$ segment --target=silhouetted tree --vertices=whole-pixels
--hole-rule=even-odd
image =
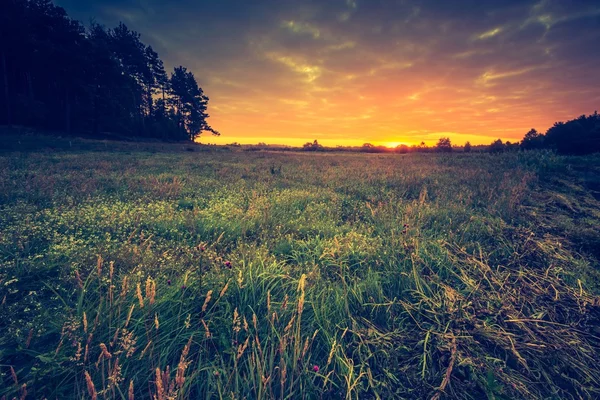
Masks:
[[[520,147],[520,146],[518,142],[513,143],[509,141],[506,141],[505,144],[505,151],[518,151]]]
[[[469,141],[467,141],[464,146],[464,152],[466,153],[470,153],[472,149],[472,147]]]
[[[544,135],[540,133],[535,129],[532,129],[526,133],[523,139],[520,144],[520,148],[523,150],[529,150],[540,149],[544,147]]]
[[[450,138],[446,137],[441,137],[438,141],[435,148],[437,152],[451,152],[452,150],[452,146]]]
[[[427,145],[423,142],[422,141],[419,145],[415,145],[411,146],[411,150],[415,152],[429,152],[429,149]]]
[[[575,154],[579,155],[600,152],[600,117],[596,111],[594,114],[588,116],[583,115],[576,119],[565,122],[558,122],[546,132],[545,141],[548,146],[556,149],[559,154]]]
[[[501,153],[505,151],[506,147],[504,143],[503,143],[501,139],[497,139],[496,141],[492,142],[490,146],[489,147],[489,152],[492,153]]]
[[[188,136],[192,140],[204,131],[208,131],[218,135],[207,123],[208,114],[206,113],[208,100],[209,100],[197,83],[193,73],[184,67],[180,66],[175,68],[171,76],[170,84],[171,94],[170,104],[174,108],[178,123],[179,129]]]
[[[147,66],[146,73],[144,77],[144,81],[146,96],[145,102],[147,109],[146,111],[148,116],[155,116],[154,107],[154,96],[160,92],[162,96],[163,103],[161,103],[161,109],[157,112],[162,115],[165,113],[164,104],[166,94],[168,79],[163,62],[159,57],[157,53],[153,50],[151,46],[147,46],[145,50],[145,55]]]
[[[303,150],[306,151],[318,151],[323,149],[323,146],[319,144],[317,140],[312,141],[314,142],[308,142],[303,145]]]
[[[0,123],[15,124],[48,129],[75,130],[84,133],[160,137],[166,139],[192,139],[204,131],[219,134],[206,123],[208,98],[198,86],[191,72],[183,71],[183,85],[174,90],[157,53],[150,47],[142,43],[140,34],[121,23],[113,29],[107,29],[93,22],[87,30],[78,22],[69,18],[63,9],[52,4],[51,0],[0,0]],[[170,97],[178,97],[175,103]]]

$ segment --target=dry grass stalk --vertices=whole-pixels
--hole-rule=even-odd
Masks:
[[[190,349],[192,341],[193,335],[188,341],[182,352],[178,365],[176,375],[176,379],[175,381],[178,388],[182,388],[185,381],[185,373],[190,363],[187,359]]]
[[[100,276],[101,276],[102,272],[102,268],[103,262],[104,261],[101,255],[98,255],[97,262],[97,275]]]
[[[208,326],[206,322],[202,319],[201,322],[205,330],[205,334],[206,338],[210,338],[211,337],[211,333]]]
[[[112,358],[112,354],[109,352],[108,351],[106,346],[104,343],[100,343],[101,353],[102,351],[101,355],[107,359],[108,359]]]
[[[138,281],[136,289],[136,294],[140,307],[140,308],[144,308],[144,300],[142,295],[141,286],[141,285]]]
[[[122,280],[122,285],[121,290],[120,297],[123,298],[125,297],[128,290],[128,280],[127,276],[124,276]]]
[[[284,297],[284,300],[281,307],[282,310],[286,310],[287,308],[287,306],[289,298],[288,294],[287,293]]]
[[[440,386],[437,391],[434,395],[431,400],[439,400],[440,396],[444,392],[446,387],[450,381],[451,375],[456,359],[457,347],[455,335],[451,335],[451,346],[450,350],[451,352],[449,364],[444,375],[444,377]]]
[[[302,274],[298,283],[298,290],[300,293],[300,297],[298,300],[298,317],[302,316],[301,315],[304,310],[304,295],[305,297],[304,289],[306,286],[306,274]]]
[[[146,297],[150,305],[153,305],[155,301],[156,291],[156,283],[152,279],[148,277],[146,281],[145,291]]]
[[[240,318],[237,307],[236,307],[234,311],[232,323],[232,328],[235,333],[239,333],[241,329],[241,325]]]
[[[337,348],[337,343],[336,339],[334,339],[331,350],[329,354],[327,362],[327,366],[329,366],[331,363],[333,359],[335,352]]]
[[[135,306],[133,303],[128,313],[124,326],[126,328],[128,325],[131,319],[132,314]]]
[[[99,345],[101,349],[101,352],[96,363],[96,367],[98,367],[101,362],[105,359],[109,359],[112,358],[112,354],[109,352],[108,351],[106,346],[103,342]]]
[[[10,366],[10,368],[11,376],[16,386],[17,384],[18,386],[18,379],[15,371],[13,367],[14,366]]]
[[[156,395],[154,396],[155,400],[164,400],[166,399],[166,395],[165,388],[163,384],[163,379],[160,368],[156,368],[155,375],[155,379]]]
[[[83,315],[83,328],[85,333],[89,332],[88,331],[88,323],[86,313],[84,310]]]
[[[139,358],[141,360],[144,356],[152,344],[153,343],[152,340],[150,340],[142,351]]]
[[[20,395],[20,400],[25,400],[27,396],[28,392],[27,391],[27,385],[25,382],[21,387],[19,391]]]
[[[239,360],[243,355],[249,344],[249,337],[247,337],[244,343],[238,347],[237,356],[237,360]]]
[[[213,290],[209,290],[207,293],[206,298],[204,302],[202,307],[202,311],[203,313],[205,312],[212,297]]]
[[[130,380],[130,382],[128,392],[128,400],[135,400],[134,391],[134,384],[133,380]]]
[[[229,280],[221,291],[219,295],[219,298],[222,298],[225,294],[227,291],[229,287]]]
[[[120,383],[123,379],[121,373],[121,366],[119,363],[119,358],[116,358],[111,373],[110,371],[109,382],[109,387],[113,388]]]
[[[92,400],[97,400],[97,393],[93,382],[91,378],[91,377],[87,371],[85,371],[84,374],[86,382],[88,392]]]
[[[77,282],[78,287],[81,289],[85,288],[84,287],[84,283],[78,271],[79,270],[75,270],[75,274]]]
[[[292,327],[296,317],[297,316],[293,315],[292,316],[290,320],[284,330],[286,333],[290,331]]]
[[[89,354],[89,344],[86,344],[85,349],[83,362],[85,363],[83,364],[87,363]]]

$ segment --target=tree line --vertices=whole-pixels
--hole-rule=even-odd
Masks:
[[[2,0],[0,19],[0,67],[1,71],[0,124],[29,126],[35,128],[83,133],[95,136],[108,132],[120,136],[154,138],[169,140],[192,140],[204,132],[219,134],[207,122],[207,106],[209,99],[199,86],[193,73],[181,65],[168,74],[165,69],[163,62],[152,47],[143,43],[139,34],[121,23],[116,28],[108,28],[93,22],[86,28],[78,21],[69,18],[64,9],[55,5],[49,0]]]
[[[495,140],[484,149],[491,153],[501,153],[506,151],[525,150],[539,150],[543,149],[554,150],[559,154],[582,155],[600,152],[600,116],[597,111],[588,116],[584,115],[566,122],[556,122],[545,134],[538,132],[535,128],[528,131],[520,142],[512,143],[510,141],[504,142],[500,139]],[[434,149],[439,152],[451,152],[453,149],[449,138],[440,138]],[[464,146],[463,151],[470,152],[472,147],[468,141]]]
[[[424,142],[410,146],[402,144],[392,148],[365,143],[361,146],[355,147],[347,147],[339,146],[334,148],[322,146],[317,140],[305,143],[302,147],[302,151],[354,151],[370,153],[430,153],[434,152],[443,153],[449,153],[458,151],[468,153],[473,151],[478,152],[500,153],[523,150],[539,150],[544,149],[553,150],[560,154],[582,155],[600,152],[600,115],[595,112],[588,116],[584,115],[566,122],[557,122],[543,134],[534,129],[527,132],[521,141],[512,142],[508,141],[504,142],[500,139],[495,140],[488,145],[480,145],[474,146],[468,141],[462,146],[454,146],[449,137],[440,137],[435,146],[427,146]]]
[[[527,132],[521,141],[514,142],[497,139],[486,145],[472,145],[468,141],[462,146],[453,145],[449,137],[441,137],[434,146],[429,146],[424,142],[412,145],[401,144],[394,148],[366,143],[361,146],[345,146],[327,147],[320,144],[317,140],[306,142],[300,150],[304,151],[319,152],[344,151],[351,152],[380,153],[425,153],[478,152],[499,153],[517,151],[540,150],[544,149],[555,151],[559,154],[582,155],[600,152],[600,116],[597,111],[588,116],[584,115],[566,122],[557,122],[543,134],[534,129]],[[299,149],[292,147],[273,147],[262,142],[255,146],[250,146],[247,150],[275,149],[283,151],[293,151]],[[241,146],[235,143],[229,146]]]

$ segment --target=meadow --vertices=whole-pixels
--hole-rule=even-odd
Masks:
[[[0,151],[0,399],[393,399],[585,399],[600,398],[600,156],[566,157],[543,151],[496,154],[338,154],[228,151],[193,145],[124,143],[71,139],[31,137],[8,137]]]

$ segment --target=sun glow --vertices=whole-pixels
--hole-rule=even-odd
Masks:
[[[412,143],[404,142],[384,142],[380,144],[382,145],[389,148],[395,148],[401,145],[405,145],[410,146],[411,144]]]

